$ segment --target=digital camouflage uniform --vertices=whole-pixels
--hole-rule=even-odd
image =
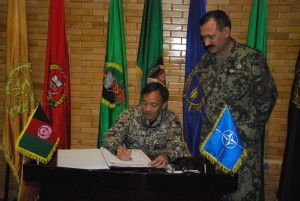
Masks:
[[[124,143],[126,147],[131,148],[142,149],[150,158],[154,159],[158,156],[163,153],[167,154],[171,162],[178,158],[182,158],[183,156],[182,131],[178,117],[172,112],[168,110],[162,111],[156,121],[152,125],[147,121],[143,115],[142,109],[141,105],[136,107],[128,108],[121,113],[114,124],[105,134],[104,140],[102,146],[108,149],[113,153],[116,153],[117,148]]]
[[[224,196],[223,200],[246,201],[260,200],[255,197],[259,196],[263,197],[263,192],[258,193],[263,187],[263,164],[264,128],[277,98],[277,90],[265,59],[262,54],[256,50],[244,45],[238,43],[232,39],[234,44],[232,50],[222,64],[217,65],[216,56],[207,51],[198,65],[198,69],[201,73],[201,80],[203,84],[205,103],[205,115],[201,135],[201,141],[202,143],[212,128],[226,103],[230,107],[231,113],[235,121],[247,152],[247,157],[238,171],[239,178],[238,185],[238,192]]]

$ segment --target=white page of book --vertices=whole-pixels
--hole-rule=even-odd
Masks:
[[[57,166],[60,167],[76,168],[81,169],[109,169],[109,168],[102,154],[100,149],[58,149],[57,162]]]
[[[110,151],[103,147],[100,148],[109,166],[122,167],[152,167],[148,165],[151,161],[147,155],[141,150],[137,149],[131,149],[131,156],[132,160],[126,161],[121,160],[117,158],[118,157],[110,152]]]

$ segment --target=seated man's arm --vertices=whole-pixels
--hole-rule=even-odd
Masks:
[[[166,135],[167,142],[166,149],[162,151],[162,152],[157,158],[153,160],[150,164],[156,167],[163,167],[178,158],[182,158],[183,156],[183,149],[184,147],[182,141],[182,129],[178,117],[173,113],[171,116],[171,120],[168,126],[167,131],[168,129],[167,136]]]
[[[177,159],[178,158],[182,158],[183,156],[183,152],[184,148],[182,140],[182,129],[178,117],[175,115],[169,130],[167,138],[167,148],[165,154],[169,157],[170,161],[171,162]]]
[[[129,120],[129,114],[128,110],[124,110],[118,117],[113,126],[105,132],[104,141],[103,139],[102,146],[108,149],[112,153],[117,154],[117,149],[121,146],[122,146],[128,132],[128,127],[130,123]]]

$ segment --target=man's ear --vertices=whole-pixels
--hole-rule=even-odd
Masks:
[[[225,37],[229,37],[230,35],[230,31],[231,31],[229,27],[227,26],[223,28],[223,33]]]
[[[163,103],[162,109],[165,110],[167,108],[168,102],[169,101],[167,101]]]

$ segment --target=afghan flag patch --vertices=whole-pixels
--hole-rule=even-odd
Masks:
[[[52,126],[49,121],[40,103],[30,116],[28,120],[26,125],[18,138],[16,145],[16,149],[22,154],[46,164],[50,161],[56,149],[59,142],[59,137],[55,133],[52,128]]]

